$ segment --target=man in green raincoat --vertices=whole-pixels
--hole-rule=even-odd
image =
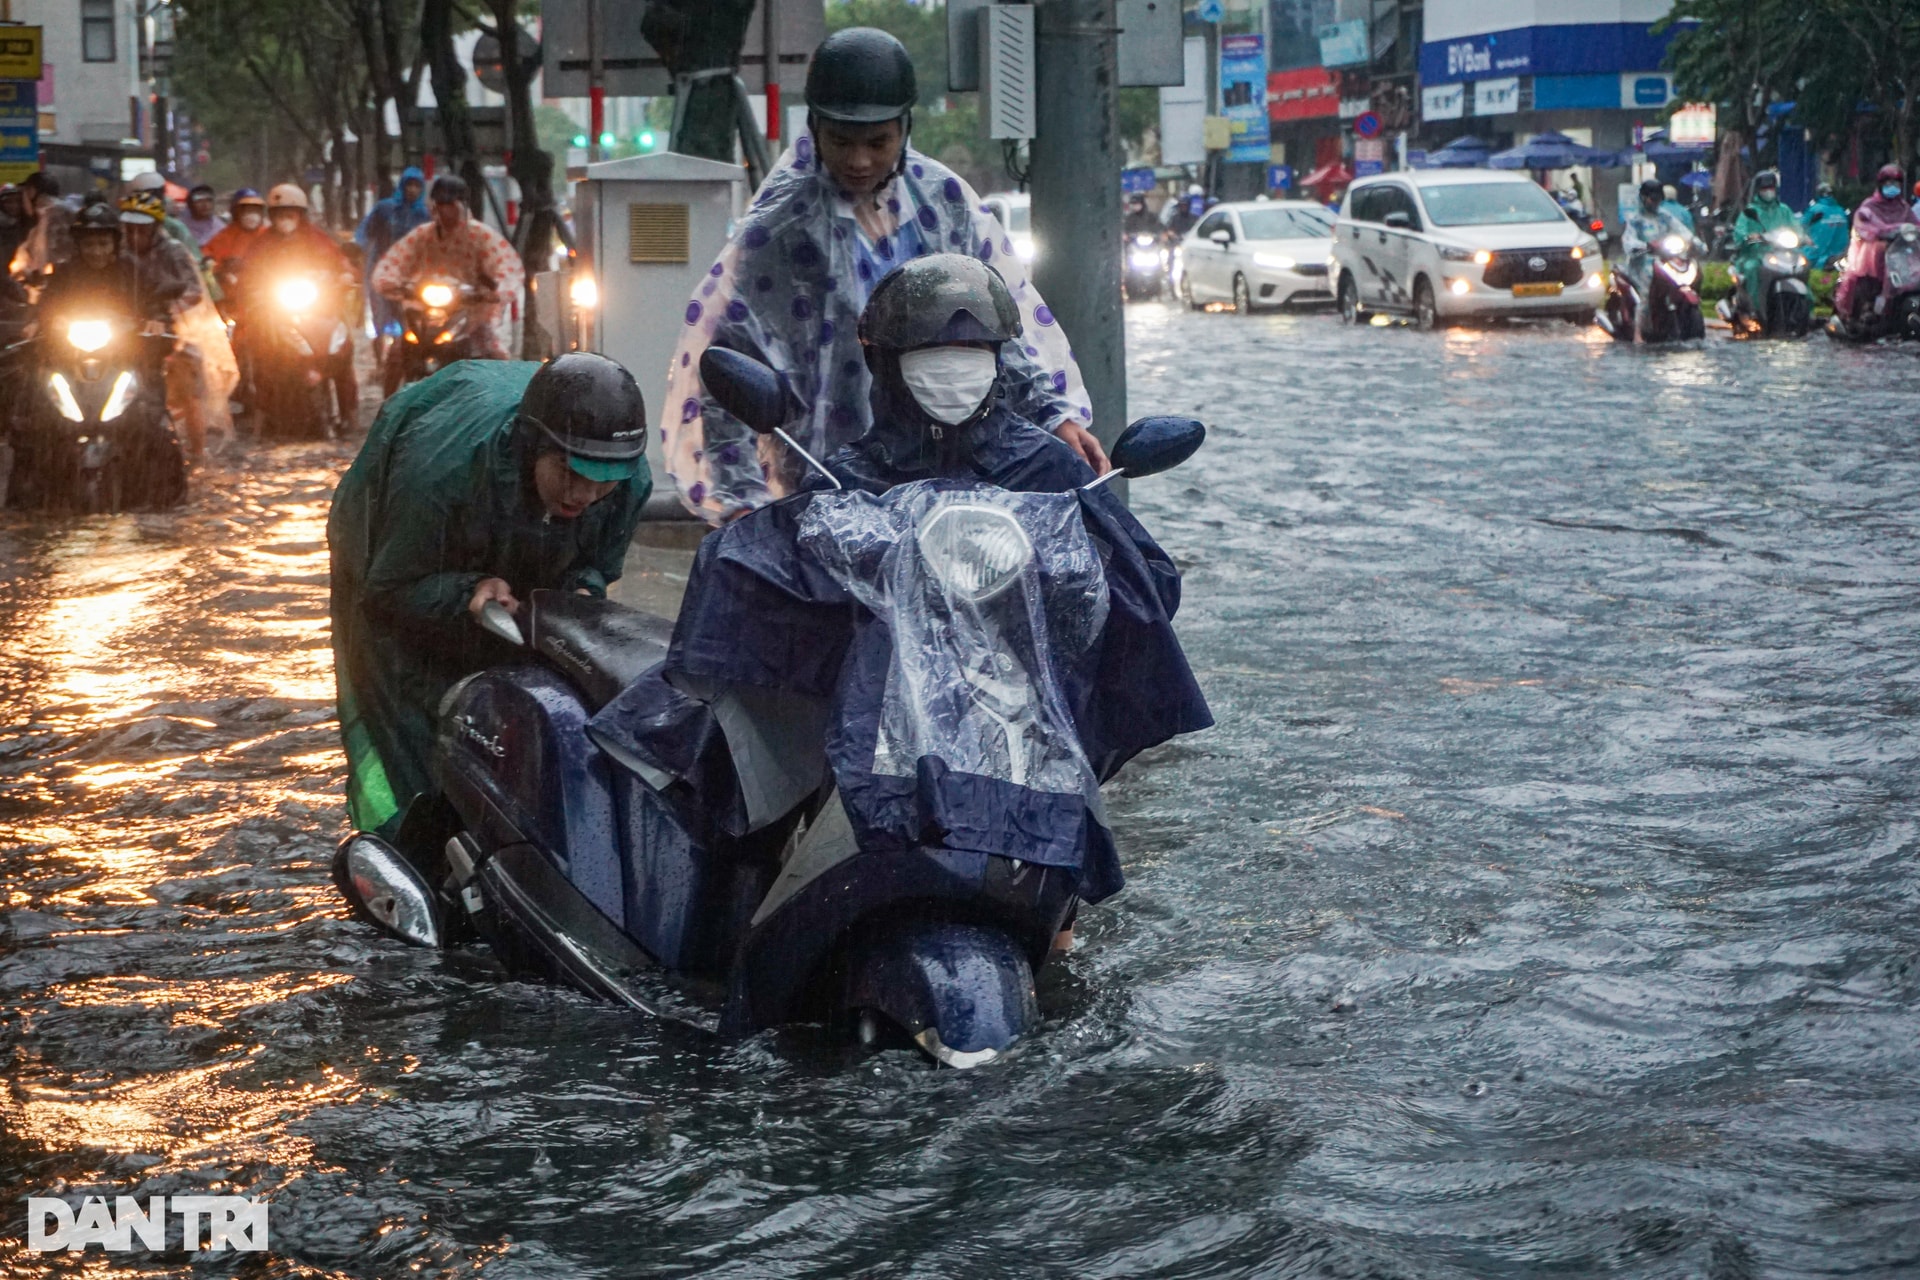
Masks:
[[[1749,200],[1734,222],[1731,240],[1733,251],[1731,263],[1739,278],[1745,315],[1763,315],[1765,301],[1758,296],[1761,281],[1761,263],[1766,253],[1785,247],[1768,239],[1779,231],[1791,231],[1800,247],[1806,244],[1804,230],[1794,212],[1780,200],[1778,172],[1765,170],[1755,176],[1749,190]]]
[[[461,361],[389,399],[335,493],[329,518],[332,632],[340,719],[349,768],[347,801],[355,829],[393,837],[412,798],[435,792],[430,770],[438,703],[454,681],[514,655],[510,647],[477,625],[484,605],[497,602],[516,614],[534,590],[547,588],[602,595],[622,571],[624,555],[652,483],[644,457],[646,417],[640,391],[628,370],[601,355],[574,352],[543,363]]]

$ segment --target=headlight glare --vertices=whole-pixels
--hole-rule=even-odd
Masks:
[[[317,285],[311,280],[303,277],[293,277],[281,281],[276,288],[276,299],[282,308],[291,312],[302,313],[314,307],[318,300],[319,292]]]
[[[90,353],[100,350],[111,340],[112,333],[110,324],[103,320],[75,320],[68,325],[67,338],[71,346],[80,351]]]
[[[136,386],[132,371],[122,371],[115,380],[108,399],[102,410],[101,422],[110,422],[119,417],[131,403]]]
[[[449,306],[454,298],[454,290],[445,284],[431,283],[423,286],[420,291],[420,299],[427,306],[433,308],[444,308]]]
[[[569,291],[572,304],[580,310],[593,310],[599,306],[599,295],[596,281],[591,274],[581,273],[573,277]]]

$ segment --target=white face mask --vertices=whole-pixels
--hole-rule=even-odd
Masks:
[[[955,426],[974,416],[992,390],[998,373],[998,360],[994,350],[969,347],[940,346],[907,351],[899,360],[903,381],[923,411],[936,422]]]

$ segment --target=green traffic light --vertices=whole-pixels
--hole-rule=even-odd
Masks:
[[[585,134],[577,134],[572,139],[572,146],[579,148],[585,148],[589,142]]]
[[[639,134],[637,140],[638,145],[644,150],[651,150],[655,145],[655,136],[653,132],[649,130]]]
[[[605,132],[600,135],[600,144],[602,148],[610,148],[614,146],[616,142],[616,138],[614,134],[610,132]]]

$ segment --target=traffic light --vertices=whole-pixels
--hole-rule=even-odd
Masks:
[[[610,149],[616,145],[616,138],[614,134],[610,132],[603,132],[600,136],[600,146],[604,149]]]
[[[571,141],[571,145],[575,148],[579,148],[584,149],[588,144],[588,137],[584,134],[575,134]]]
[[[644,130],[636,138],[637,144],[641,150],[649,152],[653,150],[656,144],[656,138],[654,132],[650,130]]]

